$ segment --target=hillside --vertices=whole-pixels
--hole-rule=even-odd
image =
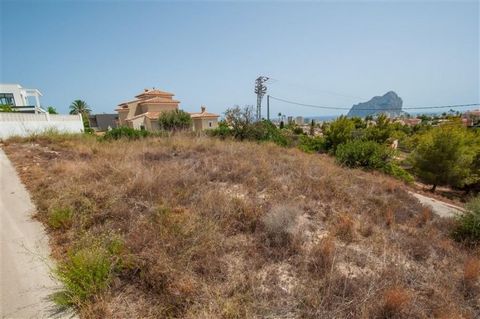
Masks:
[[[306,153],[269,144],[226,141],[203,137],[175,137],[106,142],[87,136],[53,136],[11,140],[3,146],[31,193],[38,208],[37,218],[48,227],[55,258],[61,263],[57,274],[67,283],[65,292],[56,296],[57,303],[77,308],[82,318],[426,318],[474,318],[480,312],[479,283],[476,277],[479,253],[450,240],[451,221],[438,218],[405,191],[401,183],[380,174],[341,168],[327,156]]]
[[[389,114],[389,116],[398,116],[402,114],[402,109],[403,101],[394,91],[390,91],[382,96],[376,96],[366,102],[356,104],[352,106],[347,115],[347,116],[352,117],[365,117],[369,115],[378,115],[383,113],[385,114]]]

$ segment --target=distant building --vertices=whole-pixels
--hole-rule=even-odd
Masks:
[[[304,118],[301,116],[297,116],[295,119],[295,124],[299,125],[303,125],[304,123]]]
[[[118,118],[119,118],[118,114],[92,114],[88,116],[90,127],[97,131],[106,131],[110,128],[116,128],[118,124]]]
[[[421,124],[422,120],[418,118],[407,118],[402,120],[404,121],[405,125],[410,126],[415,126]]]
[[[40,96],[42,96],[41,92],[37,89],[30,89],[24,88],[19,84],[5,84],[1,83],[0,86],[0,105],[10,105],[16,112],[27,113],[46,113],[46,111],[41,108],[40,103]]]
[[[462,119],[463,124],[468,127],[479,126],[480,124],[480,109],[476,109],[478,110],[473,110],[464,112],[461,117]]]
[[[206,108],[205,106],[201,106],[201,112],[197,113],[189,113],[192,119],[192,129],[195,131],[201,131],[207,129],[213,129],[217,127],[218,127],[218,119],[219,115],[211,113],[206,112]]]
[[[146,89],[141,93],[135,96],[135,100],[130,101],[119,104],[119,106],[116,110],[118,113],[118,122],[120,126],[125,125],[137,129],[143,129],[151,131],[155,131],[160,129],[158,121],[160,114],[167,111],[178,110],[180,101],[173,99],[174,94],[153,88],[154,89]],[[219,115],[206,112],[206,108],[202,106],[201,112],[195,113],[190,113],[193,123],[192,130],[202,130],[210,128],[217,128]]]

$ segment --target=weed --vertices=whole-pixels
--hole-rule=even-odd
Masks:
[[[104,250],[100,248],[94,248],[90,249],[86,248],[69,255],[68,259],[59,265],[55,273],[58,278],[64,285],[64,290],[57,293],[53,296],[54,301],[59,307],[63,308],[71,306],[80,307],[87,301],[105,290],[109,285],[112,273],[113,266],[110,260],[108,253]]]
[[[457,225],[453,232],[453,236],[456,240],[461,241],[474,245],[480,243],[480,195],[470,201],[466,206],[467,209],[465,213],[459,216],[457,220]]]
[[[56,229],[65,229],[70,227],[72,222],[73,214],[72,210],[69,208],[54,208],[49,211],[48,216],[48,223],[51,228]]]
[[[265,228],[266,234],[270,245],[278,247],[287,246],[291,242],[292,238],[292,233],[295,226],[297,222],[297,218],[299,214],[298,208],[291,206],[286,206],[281,205],[273,207],[263,218],[262,221]]]
[[[381,315],[385,318],[390,318],[401,313],[408,305],[410,302],[410,295],[408,291],[404,288],[398,286],[394,286],[386,290],[383,295],[383,306],[381,310]]]
[[[323,239],[318,243],[314,246],[310,252],[308,262],[308,267],[309,271],[315,274],[323,274],[329,271],[333,264],[335,255],[335,245],[334,240],[328,237]]]
[[[351,217],[350,217],[345,214],[343,214],[338,217],[334,227],[334,231],[335,235],[339,237],[342,241],[349,242],[353,241],[355,232],[354,229],[354,223]]]
[[[474,295],[476,292],[476,284],[480,277],[480,260],[474,257],[468,257],[464,264],[463,275],[463,284],[464,292],[468,295]]]

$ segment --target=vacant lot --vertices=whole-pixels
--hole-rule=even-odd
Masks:
[[[100,142],[92,136],[52,136],[9,141],[4,147],[31,192],[39,211],[37,217],[48,226],[55,258],[59,260],[57,275],[65,281],[66,290],[55,297],[59,305],[76,307],[83,318],[426,318],[475,318],[480,312],[478,275],[480,271],[479,252],[452,241],[449,236],[453,221],[438,218],[407,193],[399,182],[382,175],[340,168],[330,158],[266,144],[245,143],[179,136],[128,141]]]

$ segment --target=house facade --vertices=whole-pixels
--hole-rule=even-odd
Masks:
[[[119,126],[127,126],[136,129],[143,129],[151,131],[155,131],[160,130],[158,119],[161,113],[166,111],[179,110],[180,101],[176,100],[173,93],[162,91],[154,88],[152,89],[146,89],[135,97],[137,99],[130,101],[121,103],[116,110],[118,113],[118,122]],[[192,118],[192,130],[196,131],[214,128],[218,126],[218,121],[219,115],[206,112],[206,108],[202,106],[201,112],[195,113],[189,113]]]
[[[118,124],[118,120],[119,118],[118,114],[90,114],[88,117],[89,123],[91,128],[97,131],[106,131],[112,128],[116,128]]]
[[[196,113],[189,113],[192,119],[192,127],[193,131],[200,131],[208,129],[214,129],[218,127],[218,121],[219,115],[211,113],[208,113],[205,106],[201,106],[201,108],[200,112]]]
[[[467,111],[463,113],[461,118],[464,125],[468,127],[480,126],[480,109],[476,109],[478,110],[473,110]]]
[[[19,84],[14,84],[0,83],[0,105],[9,105],[18,112],[25,113],[46,113],[46,111],[41,108],[40,103],[41,92],[37,89],[30,89],[24,88]]]

